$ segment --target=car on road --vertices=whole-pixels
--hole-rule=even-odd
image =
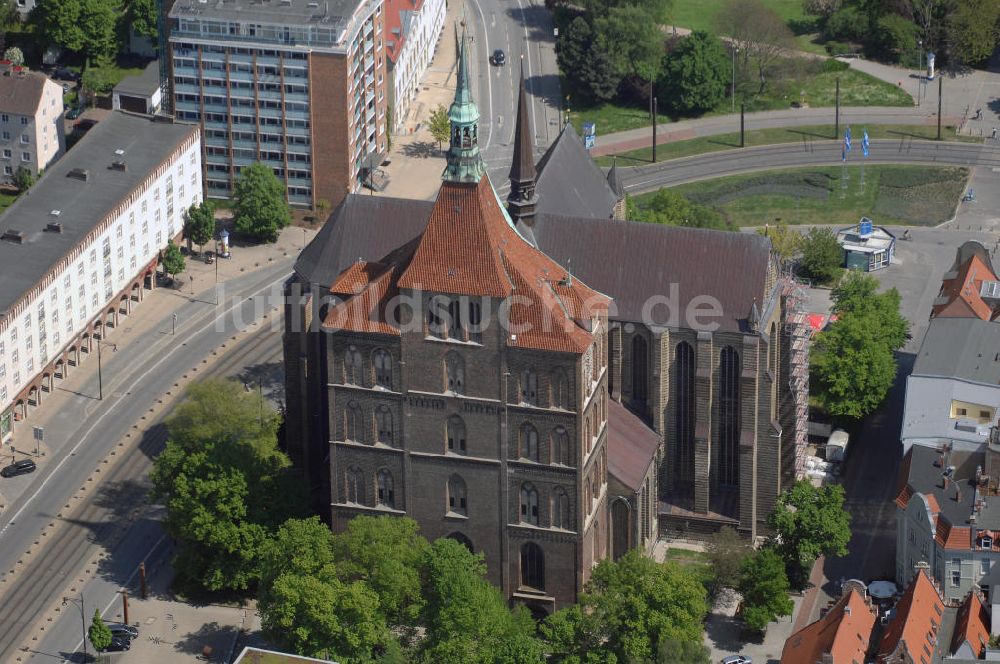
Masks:
[[[131,646],[131,639],[120,636],[113,636],[111,642],[104,650],[106,652],[129,651]]]
[[[720,664],[752,664],[752,660],[750,656],[746,655],[733,655],[723,658],[720,662]]]
[[[504,51],[501,49],[496,49],[493,53],[490,58],[490,62],[495,66],[501,66],[505,65],[506,61],[506,57]]]
[[[7,466],[0,470],[0,476],[7,478],[8,477],[14,477],[20,475],[32,473],[36,470],[36,465],[34,461],[29,459],[24,459]]]
[[[86,109],[82,106],[77,106],[70,109],[66,114],[66,118],[72,120],[76,120]]]
[[[138,628],[132,625],[121,623],[107,623],[107,626],[111,632],[113,637],[123,638],[129,640],[138,638],[139,632]]]

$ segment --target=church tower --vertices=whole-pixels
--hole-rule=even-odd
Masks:
[[[531,125],[522,64],[520,80],[513,158],[509,177],[511,186],[507,201],[509,213],[516,224],[529,227],[533,226],[538,198],[535,190],[537,175],[534,162],[533,147],[533,129]]]
[[[447,157],[447,165],[442,175],[443,180],[456,183],[478,183],[486,172],[481,157],[478,142],[478,123],[480,115],[477,106],[473,100],[470,79],[467,40],[463,34],[459,57],[457,86],[454,99],[448,111],[451,128],[450,146]]]

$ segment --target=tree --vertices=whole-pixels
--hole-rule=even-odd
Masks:
[[[664,74],[659,86],[660,101],[682,114],[699,114],[713,109],[721,103],[726,95],[732,73],[732,64],[720,39],[703,31],[697,31],[680,40],[667,59]]]
[[[158,35],[157,14],[157,0],[125,0],[123,19],[124,26],[130,28],[135,34],[146,37],[155,42]]]
[[[18,190],[18,191],[22,193],[28,190],[35,183],[35,176],[29,169],[22,167],[17,170],[17,171],[14,177],[14,183]]]
[[[664,55],[664,35],[653,16],[645,9],[639,6],[626,5],[611,8],[608,13],[595,18],[594,29],[597,37],[596,42],[601,51],[609,55],[617,70],[626,75],[634,76],[648,83],[657,80],[663,67]]]
[[[834,312],[840,316],[848,314],[856,314],[868,317],[877,335],[891,351],[901,349],[909,338],[909,322],[900,312],[900,293],[894,288],[878,294],[878,281],[869,274],[849,270],[831,292]]]
[[[805,239],[802,233],[783,222],[773,225],[767,225],[758,229],[758,233],[768,238],[771,242],[772,249],[782,263],[787,263],[796,257],[802,250]]]
[[[121,4],[119,0],[42,0],[32,11],[31,17],[39,34],[44,34],[46,38],[68,50],[84,55],[88,58],[113,57],[120,51],[121,43],[118,30],[118,19],[121,14]]]
[[[843,250],[839,244],[835,232],[828,228],[812,227],[806,235],[802,247],[802,267],[805,272],[806,276],[824,283],[832,281],[840,274],[844,258]]]
[[[1000,20],[1000,0],[964,0],[955,3],[948,15],[948,27],[947,32],[953,55],[963,62],[972,65],[981,63],[988,59],[995,49],[998,41],[998,20]]]
[[[207,200],[191,206],[184,214],[184,233],[190,243],[198,244],[200,250],[214,237],[216,225],[214,205]]]
[[[17,8],[14,0],[0,0],[0,49],[3,49],[6,44],[6,31],[21,20],[21,15]]]
[[[611,100],[616,94],[624,73],[617,67],[622,58],[612,57],[608,50],[615,46],[599,39],[600,35],[592,29],[590,23],[582,16],[577,16],[570,23],[567,29],[561,33],[557,48],[557,58],[560,68],[566,79],[569,89],[579,102],[591,104]]]
[[[641,207],[635,204],[634,198],[626,198],[627,218],[634,221],[703,228],[730,229],[730,227],[718,212],[711,208],[692,202],[682,195],[667,188],[661,188]]]
[[[24,66],[24,55],[20,48],[15,46],[6,49],[3,55],[4,59],[10,62],[14,66]]]
[[[451,539],[438,539],[428,548],[424,556],[424,623],[426,627],[426,637],[422,644],[422,661],[437,664],[526,664],[543,662],[541,645],[534,636],[534,623],[523,606],[510,610],[500,592],[485,579],[486,568],[481,554],[473,554],[463,544]]]
[[[803,0],[803,8],[805,13],[821,17],[825,19],[842,6],[842,0]]]
[[[88,64],[85,68],[81,80],[81,87],[93,95],[103,95],[111,93],[118,77],[114,63],[110,58],[100,57],[95,60],[93,64]]]
[[[774,509],[770,516],[770,525],[775,530],[778,541],[777,551],[781,554],[791,577],[800,587],[808,577],[808,571],[814,561],[821,555],[833,555],[842,556],[847,554],[847,545],[851,537],[850,522],[852,517],[843,509],[844,491],[842,485],[828,485],[816,488],[808,480],[800,480],[779,496]]]
[[[825,33],[828,38],[832,39],[858,42],[866,39],[868,31],[868,17],[860,8],[852,6],[846,6],[832,13],[828,18],[825,25]]]
[[[560,664],[617,664],[618,660],[617,656],[606,648],[605,639],[605,628],[601,623],[601,618],[596,612],[583,609],[579,603],[555,612],[542,623],[539,629],[546,643],[546,648],[551,660]]]
[[[663,640],[659,645],[656,660],[657,664],[711,664],[711,650],[700,641],[687,641]]]
[[[784,56],[794,47],[793,35],[782,17],[761,0],[728,0],[715,18],[719,34],[727,35],[739,49],[745,67],[753,59],[756,65],[759,82],[758,94],[763,93],[767,82],[767,73],[776,60]]]
[[[739,584],[741,571],[744,560],[752,553],[752,548],[747,540],[738,534],[732,527],[726,526],[711,536],[707,543],[706,549],[715,578],[715,584],[717,588],[722,587],[736,588]]]
[[[432,111],[429,121],[429,129],[433,138],[437,141],[439,151],[443,142],[450,142],[450,138],[451,126],[447,111],[443,105],[438,105],[438,107]]]
[[[878,19],[875,26],[874,45],[885,60],[898,61],[901,54],[910,50],[916,45],[921,29],[911,21],[897,14],[888,14]]]
[[[345,531],[335,537],[333,546],[339,577],[345,581],[362,580],[378,595],[381,610],[392,624],[414,624],[422,611],[420,567],[429,547],[428,541],[418,534],[418,525],[413,519],[384,516],[375,517],[359,516],[349,522]]]
[[[285,196],[285,188],[271,170],[258,161],[242,169],[233,192],[234,203],[233,211],[237,230],[259,241],[272,243],[276,241],[280,230],[291,223],[291,215]]]
[[[88,630],[88,639],[97,651],[102,651],[110,646],[112,639],[112,633],[103,620],[98,609],[95,608],[91,624]]]
[[[743,597],[743,619],[748,628],[757,631],[763,631],[769,623],[782,616],[790,616],[794,608],[793,602],[789,596],[790,585],[782,559],[774,549],[767,547],[756,552],[744,560],[741,570],[739,589]]]
[[[859,419],[873,412],[884,400],[895,379],[896,363],[892,352],[886,343],[882,331],[872,328],[876,322],[871,317],[854,313],[842,315],[817,337],[810,354],[810,369],[812,391],[831,415]]]
[[[161,263],[165,273],[174,277],[178,274],[184,271],[186,265],[185,259],[180,250],[174,243],[173,240],[168,240],[167,246],[164,251],[162,256]]]

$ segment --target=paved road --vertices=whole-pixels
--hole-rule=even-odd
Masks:
[[[555,55],[552,17],[542,2],[531,0],[470,0],[466,5],[466,24],[472,36],[477,92],[475,98],[481,114],[479,133],[484,159],[495,187],[502,196],[508,187],[507,177],[512,156],[520,62],[523,55],[526,87],[531,96],[531,112],[537,153],[543,151],[559,133],[561,114],[561,92]],[[489,64],[489,56],[498,48],[506,52],[507,66],[494,67]]]
[[[243,329],[280,301],[267,299],[270,294],[280,295],[280,285],[290,269],[291,259],[285,259],[258,272],[231,281],[220,306],[214,306],[214,298],[205,292],[181,311],[176,336],[169,334],[170,321],[167,317],[157,326],[161,333],[144,345],[134,344],[110,355],[105,365],[105,400],[96,401],[86,395],[98,392],[94,377],[81,391],[80,398],[64,408],[59,421],[46,427],[46,435],[61,435],[74,442],[43,462],[38,473],[13,480],[25,483],[23,492],[0,517],[0,579],[8,579],[0,588],[0,606],[5,613],[0,618],[0,662],[13,661],[10,650],[18,646],[28,626],[62,594],[79,564],[94,552],[92,547],[114,527],[102,520],[115,520],[114,511],[133,503],[140,488],[122,483],[118,493],[83,501],[94,511],[66,517],[75,546],[47,544],[41,554],[32,556],[28,565],[41,565],[37,568],[17,569],[16,563],[28,549],[36,549],[42,530],[55,521],[77,491],[139,417],[173,383],[230,339],[236,329]],[[161,441],[154,436],[142,441],[136,455],[151,459]],[[125,474],[142,474],[141,462],[134,460],[123,466]]]
[[[841,163],[841,143],[804,136],[801,143],[772,145],[717,152],[660,162],[651,165],[622,169],[626,192],[634,194],[695,181],[749,172],[801,166],[836,165]],[[981,166],[989,168],[1000,168],[1000,144],[940,142],[904,138],[872,140],[870,156],[865,162],[872,164],[903,164]],[[848,165],[859,165],[862,159],[856,149],[848,160]]]

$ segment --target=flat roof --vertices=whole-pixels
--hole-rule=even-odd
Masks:
[[[190,136],[198,131],[197,126],[153,119],[148,116],[113,111],[94,127],[70,150],[50,167],[39,181],[0,215],[0,234],[14,229],[23,233],[23,243],[0,241],[0,318],[78,244],[158,166]],[[87,182],[67,175],[75,169],[87,170]],[[62,224],[62,232],[46,232],[46,226],[54,221]],[[120,160],[127,162],[127,171],[112,170],[111,163]],[[59,209],[58,217],[51,213]]]
[[[366,0],[211,0],[204,2],[197,0],[177,0],[169,12],[170,18],[184,18],[194,20],[226,21],[287,26],[300,26],[335,27],[347,23],[356,10]],[[221,35],[220,40],[225,41],[227,36]]]
[[[119,84],[114,87],[114,92],[127,95],[151,97],[160,87],[160,81],[159,64],[157,60],[152,60],[145,68],[141,74],[124,78]]]
[[[837,239],[843,248],[850,251],[869,253],[886,250],[894,243],[896,237],[880,226],[873,226],[871,235],[866,238],[860,237],[858,224],[842,229],[837,233]]]

